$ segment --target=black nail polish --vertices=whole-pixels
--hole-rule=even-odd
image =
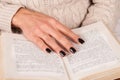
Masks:
[[[46,48],[46,52],[51,53],[52,51],[48,48]]]
[[[66,55],[67,54],[63,51],[61,51],[59,52],[62,57],[65,57]]]
[[[76,49],[72,47],[70,48],[70,52],[75,53],[76,53]]]
[[[83,39],[79,38],[78,40],[82,45],[85,41]]]

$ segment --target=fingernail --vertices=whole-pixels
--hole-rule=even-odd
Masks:
[[[76,49],[72,47],[70,48],[70,52],[75,53],[76,53]]]
[[[67,54],[63,51],[61,51],[59,52],[62,57],[65,57],[66,55]]]
[[[48,48],[46,48],[46,52],[51,53],[52,51]]]
[[[78,40],[82,45],[85,41],[83,39],[79,38]]]

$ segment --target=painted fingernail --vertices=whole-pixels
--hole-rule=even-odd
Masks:
[[[78,40],[82,45],[85,41],[83,39],[79,38]]]
[[[46,48],[46,52],[51,53],[52,51],[48,48]]]
[[[70,52],[75,53],[76,53],[76,49],[72,47],[70,48]]]
[[[67,54],[63,51],[61,51],[59,52],[62,57],[65,57],[66,55]]]

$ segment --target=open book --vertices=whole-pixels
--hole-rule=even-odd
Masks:
[[[8,33],[2,32],[1,39],[2,52],[3,58],[2,56],[3,62],[2,66],[3,64],[4,77],[8,79],[21,80],[19,79],[28,80],[26,79],[31,80],[80,80],[85,77],[90,75],[94,74],[115,68],[120,67],[120,45],[107,28],[102,22],[99,22],[94,24],[73,30],[76,34],[80,35],[85,41],[85,43],[81,45],[77,45],[75,44],[76,49],[77,47],[77,53],[68,55],[67,57],[61,58],[57,55],[54,53],[50,54],[46,54],[44,53],[32,43],[30,42],[21,35]]]

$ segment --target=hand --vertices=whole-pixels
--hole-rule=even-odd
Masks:
[[[34,43],[41,49],[46,52],[50,53],[52,49],[53,50],[57,53],[58,53],[62,56],[64,57],[66,54],[66,52],[75,53],[76,51],[76,49],[74,48],[72,43],[70,42],[72,41],[76,43],[84,43],[84,42],[79,36],[74,33],[68,28],[53,18],[47,15],[37,12],[33,11],[23,8],[21,8],[15,15],[12,20],[12,24],[17,27],[21,28],[23,32],[23,35],[29,40]]]

